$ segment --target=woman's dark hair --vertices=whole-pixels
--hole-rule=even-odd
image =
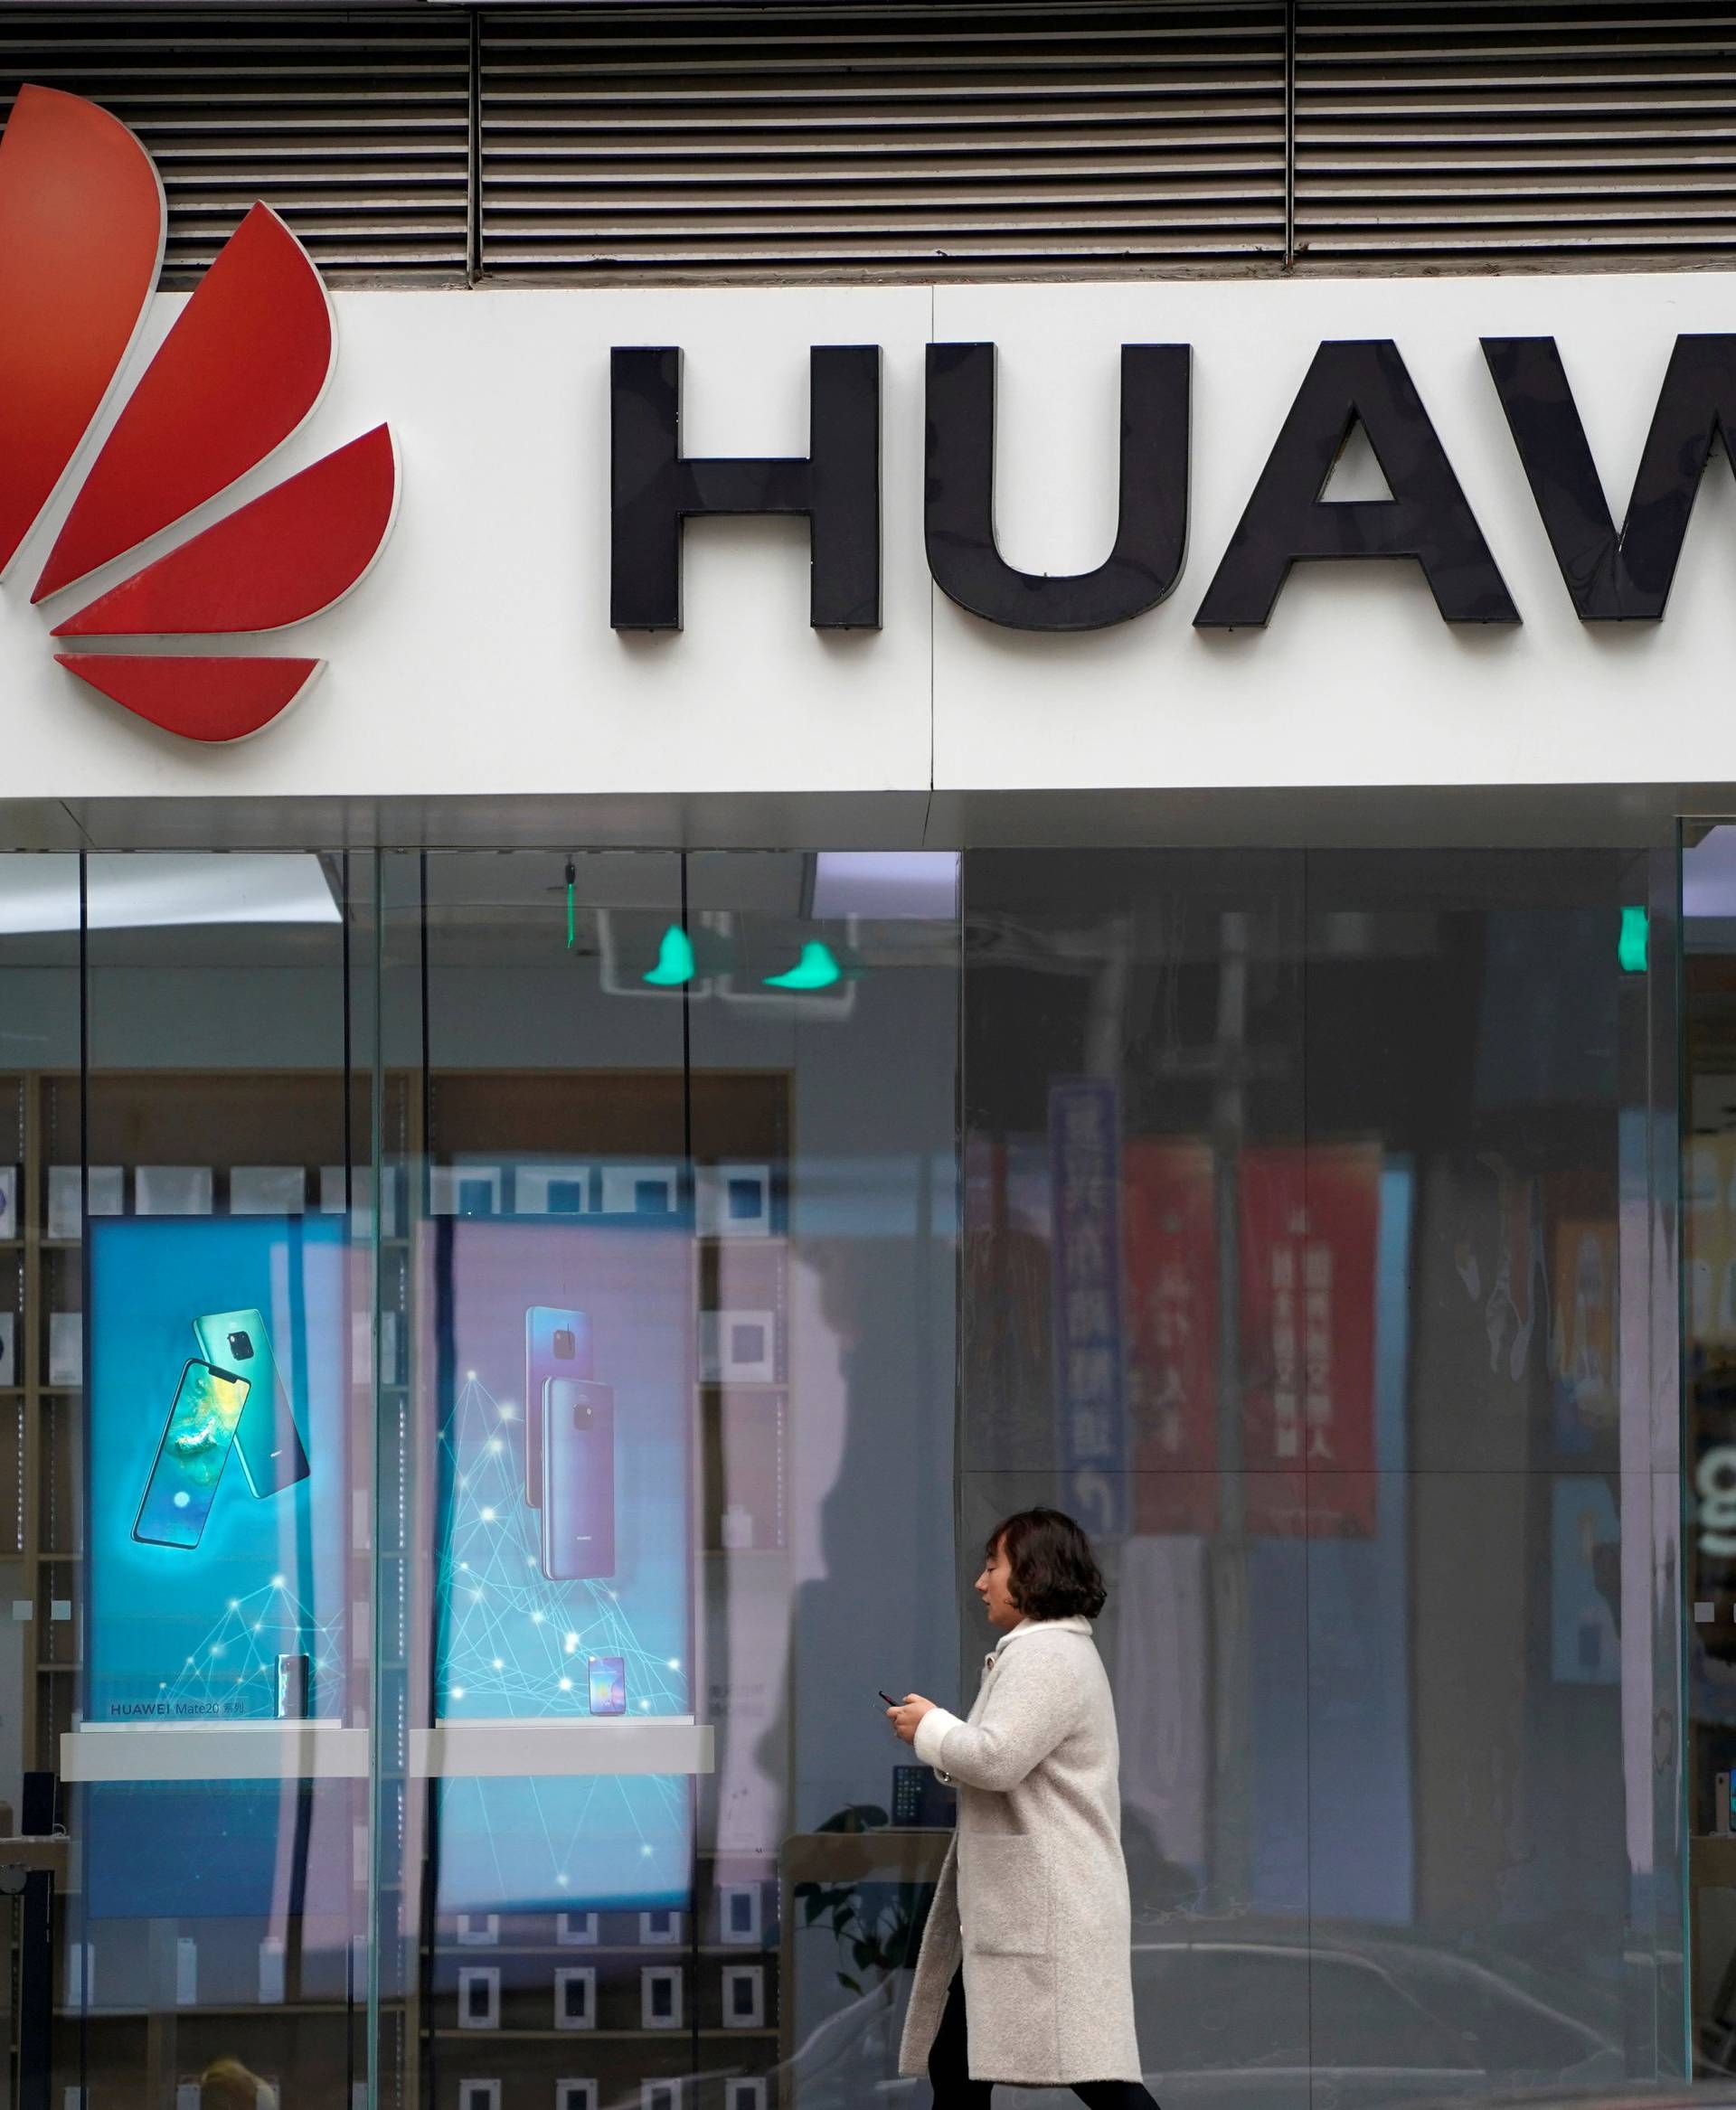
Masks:
[[[1029,1618],[1052,1619],[1078,1615],[1095,1620],[1107,1600],[1107,1590],[1086,1534],[1073,1519],[1054,1509],[1036,1507],[1007,1516],[987,1537],[985,1554],[991,1559],[997,1545],[1003,1549],[1010,1570],[1008,1591],[1015,1606]]]

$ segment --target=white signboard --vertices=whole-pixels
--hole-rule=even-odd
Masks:
[[[0,709],[6,799],[345,797],[1160,787],[1736,782],[1736,718],[1724,705],[1736,636],[1736,481],[1716,454],[1703,483],[1663,621],[1586,624],[1575,614],[1479,344],[1484,335],[1555,338],[1615,521],[1622,520],[1665,366],[1679,333],[1736,331],[1736,276],[1687,275],[634,291],[340,292],[337,372],[326,402],[278,457],[205,510],[215,516],[385,419],[403,465],[398,525],[372,574],[330,614],[264,638],[184,646],[318,655],[328,670],[290,712],[247,742],[203,748],[144,724],[55,665],[51,626],[71,608],[27,597],[71,493],[50,510],[0,594]],[[881,347],[882,626],[826,632],[809,626],[809,529],[802,517],[695,520],[684,531],[683,629],[619,633],[610,627],[610,348],[672,344],[684,351],[683,452],[705,457],[807,455],[810,346]],[[1522,620],[1448,625],[1411,560],[1297,564],[1265,628],[1202,630],[1194,619],[1321,341],[1373,337],[1395,343]],[[990,341],[998,347],[995,523],[1002,557],[1034,574],[1090,570],[1116,537],[1121,345],[1193,346],[1189,545],[1178,584],[1158,607],[1100,631],[1049,636],[1005,628],[965,611],[934,587],[924,554],[924,358],[929,342]],[[1379,468],[1351,450],[1326,498],[1380,495]],[[162,338],[184,297],[157,296],[137,360]]]

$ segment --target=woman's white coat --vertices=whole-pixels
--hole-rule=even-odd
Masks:
[[[1052,2086],[1089,2080],[1140,2078],[1130,1975],[1128,1888],[1121,1844],[1118,1739],[1112,1693],[1086,1618],[1023,1621],[986,1659],[981,1687],[967,1720],[937,1707],[918,1724],[915,1754],[958,1787],[958,1815],[923,1937],[901,2046],[900,2073],[923,2074],[953,1973],[963,1957],[971,2078]]]

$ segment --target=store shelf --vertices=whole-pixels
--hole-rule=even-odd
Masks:
[[[455,1936],[444,1941],[422,1945],[422,1954],[448,1959],[458,1957],[480,1964],[492,1957],[509,1956],[543,1958],[581,1964],[589,1958],[670,1960],[698,1957],[738,1962],[771,1960],[778,1954],[777,1944],[701,1945],[696,1951],[685,1942],[654,1945],[612,1944],[601,1941],[593,1944],[532,1945],[460,1943]]]
[[[273,1720],[88,1725],[61,1737],[61,1772],[68,1782],[286,1780],[368,1777],[368,1732],[334,1720]]]
[[[174,2018],[177,2023],[205,2018],[219,2020],[279,2018],[293,2021],[309,2015],[344,2016],[355,2011],[348,2002],[339,2001],[287,2002],[233,2005],[211,2005],[203,2002],[169,2006],[158,2011],[138,2008],[118,2008],[58,2006],[53,2011],[57,2018],[95,2024],[108,2021],[150,2021],[155,2013]]]
[[[355,2004],[342,2001],[262,2002],[231,2005],[209,2005],[202,2002],[174,2009],[177,2021],[198,2018],[253,2020],[268,2018],[292,2020],[309,2015],[345,2016],[358,2010],[365,2011],[365,2002],[359,1999]]]
[[[662,2039],[676,2043],[696,2038],[710,2041],[773,2039],[779,2034],[776,2028],[733,2029],[706,2028],[696,2030],[684,2027],[631,2030],[543,2030],[438,2028],[431,2033],[438,2039],[483,2045],[494,2041],[531,2041],[576,2045],[590,2041],[631,2041],[648,2044]]]
[[[554,1716],[525,1719],[449,1720],[429,1729],[411,1729],[410,1769],[412,1776],[429,1777],[580,1777],[601,1775],[693,1775],[711,1773],[715,1766],[712,1727],[690,1718],[604,1718]]]
[[[185,1722],[90,1723],[61,1738],[61,1773],[69,1782],[343,1778],[368,1777],[369,1731],[334,1720]],[[714,1766],[713,1730],[689,1719],[550,1718],[458,1721],[410,1730],[410,1776],[546,1778],[710,1773]]]

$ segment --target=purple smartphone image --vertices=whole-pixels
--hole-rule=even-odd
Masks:
[[[592,1373],[592,1353],[590,1323],[584,1312],[532,1305],[525,1314],[525,1501],[532,1508],[540,1506],[543,1498],[543,1413],[545,1389],[551,1378],[589,1379]]]
[[[588,1659],[588,1674],[590,1711],[594,1715],[618,1715],[626,1712],[624,1659],[618,1656],[593,1656]]]

